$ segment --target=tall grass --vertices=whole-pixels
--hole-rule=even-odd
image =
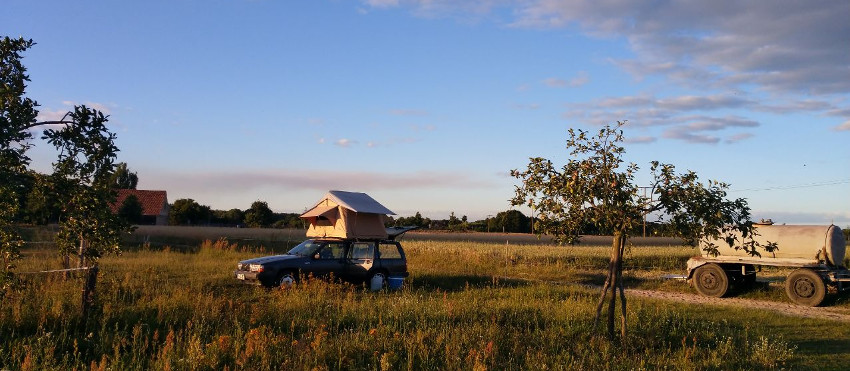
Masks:
[[[776,329],[753,320],[759,315],[718,310],[727,315],[707,319],[682,306],[631,299],[629,307],[629,336],[622,342],[610,343],[592,323],[597,291],[528,281],[502,280],[495,275],[513,270],[534,276],[534,267],[563,266],[577,262],[595,267],[606,252],[580,249],[555,253],[532,246],[509,250],[505,258],[499,254],[503,246],[448,244],[438,247],[418,242],[406,243],[411,275],[402,291],[373,293],[362,287],[308,280],[286,291],[241,285],[231,277],[236,261],[259,254],[223,240],[204,243],[194,252],[139,250],[103,259],[93,316],[80,318],[80,279],[40,275],[28,277],[26,287],[0,304],[0,369],[140,369],[173,370],[370,369],[374,370],[465,369],[483,370],[520,369],[773,369],[794,366],[798,360],[795,345],[772,332]],[[632,252],[653,264],[665,264],[667,253]],[[23,269],[42,269],[60,261],[29,259],[21,263]],[[542,279],[556,274],[554,268],[541,272]]]

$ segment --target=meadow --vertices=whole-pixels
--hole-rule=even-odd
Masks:
[[[358,286],[309,280],[284,291],[243,285],[231,277],[237,261],[284,248],[284,241],[269,241],[272,248],[259,238],[192,242],[184,235],[178,248],[148,237],[146,243],[131,238],[122,255],[103,257],[93,312],[87,319],[80,316],[80,277],[63,278],[61,274],[22,275],[25,284],[20,292],[6,297],[0,305],[0,369],[90,369],[221,370],[225,369],[392,370],[613,369],[845,369],[850,359],[850,339],[835,322],[787,317],[757,310],[699,306],[629,297],[628,337],[611,343],[592,322],[599,290],[586,285],[600,282],[607,259],[607,249],[602,246],[568,247],[465,241],[404,240],[411,274],[401,291],[372,293]],[[668,290],[689,290],[684,283],[657,279],[665,273],[681,273],[686,259],[694,253],[689,247],[663,246],[634,246],[629,250],[626,276],[630,287],[657,287]],[[46,246],[28,247],[18,271],[54,269],[61,265],[55,251]]]

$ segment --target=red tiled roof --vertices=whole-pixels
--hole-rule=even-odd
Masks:
[[[167,193],[163,190],[145,190],[123,189],[119,189],[116,201],[111,207],[113,212],[117,212],[120,208],[127,196],[131,195],[131,194],[136,196],[142,206],[142,215],[149,216],[155,216],[159,215],[167,204]]]

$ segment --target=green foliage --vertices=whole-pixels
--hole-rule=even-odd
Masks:
[[[113,184],[113,188],[118,189],[136,189],[138,181],[137,173],[129,171],[126,163],[122,162],[116,165],[114,173],[112,177],[111,183]]]
[[[242,210],[235,208],[228,210],[212,210],[214,221],[218,224],[226,225],[231,226],[239,225],[243,223],[244,216],[244,212]]]
[[[423,218],[420,212],[417,211],[414,216],[410,217],[400,217],[394,220],[392,225],[397,226],[417,226],[421,228],[428,228],[432,221],[428,218]]]
[[[54,177],[31,171],[31,184],[29,191],[23,204],[25,205],[24,220],[30,223],[40,225],[44,225],[52,221],[58,221],[63,206],[56,185],[63,183]]]
[[[530,218],[526,216],[521,212],[517,210],[510,210],[506,211],[500,212],[494,217],[486,219],[486,224],[487,230],[496,232],[519,233],[529,233],[531,230]]]
[[[119,208],[118,213],[119,217],[120,217],[130,224],[140,224],[143,214],[143,206],[135,195],[129,194],[124,200]]]
[[[515,188],[515,196],[510,202],[515,206],[524,204],[538,211],[537,231],[555,236],[558,241],[564,243],[578,243],[584,225],[596,225],[600,230],[627,235],[641,226],[644,214],[657,213],[674,232],[688,243],[715,238],[726,238],[731,245],[756,255],[758,246],[750,237],[753,228],[746,199],[726,200],[728,184],[713,180],[704,185],[693,171],[677,174],[674,165],[651,162],[650,197],[643,197],[633,179],[640,167],[632,163],[626,165],[623,159],[625,149],[618,144],[623,141],[622,122],[614,126],[605,126],[593,137],[587,131],[570,129],[567,144],[570,154],[569,162],[558,170],[549,159],[531,158],[526,171],[512,170],[511,174],[523,183]],[[736,238],[736,232],[744,238]]]
[[[119,245],[122,233],[130,229],[128,224],[112,212],[110,206],[115,201],[115,192],[111,183],[114,166],[114,161],[118,151],[114,144],[115,135],[106,128],[107,117],[100,112],[76,105],[74,112],[68,114],[72,122],[60,129],[47,129],[42,137],[59,150],[59,156],[54,165],[54,176],[58,181],[57,188],[65,210],[57,237],[57,244],[62,253],[67,254],[76,252],[80,259],[80,266],[86,265],[86,261],[96,262],[99,257],[109,253],[116,253],[120,251]]]
[[[463,215],[460,219],[455,216],[454,212],[451,212],[449,217],[447,226],[449,230],[454,231],[466,231],[469,226],[467,216]]]
[[[26,84],[30,80],[21,61],[22,53],[34,45],[33,40],[26,40],[22,38],[14,39],[3,37],[0,41],[0,179],[4,179],[4,184],[9,185],[8,181],[24,173],[29,162],[26,152],[31,146],[32,133],[28,130],[35,125],[38,112],[35,108],[39,105],[32,99],[25,97],[26,91]]]
[[[192,199],[177,199],[171,206],[169,212],[169,225],[198,225],[207,224],[212,216],[212,212],[209,206],[201,205]]]
[[[246,224],[250,227],[254,228],[269,227],[273,221],[274,214],[266,202],[258,200],[252,203],[250,209],[246,210],[244,219]]]
[[[34,45],[32,41],[21,38],[15,39],[4,37],[0,40],[0,264],[0,298],[14,281],[13,270],[15,266],[15,261],[19,259],[22,241],[13,225],[19,211],[20,200],[25,193],[26,168],[30,161],[25,152],[31,147],[32,134],[28,129],[34,125],[38,112],[35,108],[38,104],[32,99],[25,97],[27,84],[29,77],[21,61],[22,53]]]

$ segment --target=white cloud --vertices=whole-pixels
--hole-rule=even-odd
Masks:
[[[726,139],[725,143],[731,144],[746,140],[751,138],[755,135],[751,133],[740,133],[735,135],[734,135]]]
[[[850,34],[850,23],[845,19],[850,12],[850,2],[830,0],[797,1],[791,0],[741,2],[737,0],[696,1],[586,0],[467,0],[365,0],[366,4],[374,8],[405,6],[417,15],[436,16],[455,16],[466,19],[479,19],[488,12],[495,19],[510,17],[507,21],[500,21],[512,27],[535,28],[577,27],[591,37],[623,38],[627,40],[635,58],[613,60],[613,62],[639,79],[656,73],[685,85],[703,88],[710,86],[754,86],[773,92],[819,94],[850,93],[850,79],[845,78],[850,64],[846,35]],[[554,79],[546,83],[567,84],[566,80]]]
[[[567,81],[562,79],[551,77],[550,78],[544,79],[542,82],[546,85],[550,87],[554,87],[558,88],[567,86]]]
[[[754,121],[738,117],[732,116],[720,118],[714,117],[695,116],[682,118],[691,122],[687,124],[674,126],[664,131],[663,137],[670,139],[681,140],[692,143],[715,144],[720,142],[721,140],[718,136],[705,134],[704,132],[716,132],[735,127],[756,127],[760,124]],[[754,135],[748,134],[740,134],[731,136],[726,142],[733,143],[750,138]]]
[[[845,36],[850,33],[850,23],[845,20],[850,11],[850,1],[815,1],[743,2],[732,0],[719,0],[710,2],[617,0],[604,1],[590,0],[561,1],[551,0],[536,0],[518,4],[516,12],[519,16],[512,24],[519,27],[560,27],[575,25],[592,35],[625,37],[636,54],[635,59],[621,61],[621,66],[638,76],[659,73],[688,84],[756,84],[770,90],[796,93],[802,91],[815,94],[844,93],[850,91],[850,79],[836,78],[846,75],[850,60],[847,48],[837,47],[846,43]]]
[[[833,127],[833,130],[836,131],[850,131],[850,120],[849,120],[837,126]]]
[[[588,83],[590,80],[588,73],[585,71],[579,71],[576,76],[568,81],[563,79],[553,77],[547,78],[542,81],[547,86],[556,88],[571,87],[580,87]]]
[[[636,144],[644,144],[653,143],[657,141],[657,137],[647,136],[640,136],[636,137],[626,137],[624,141],[625,143]]]
[[[370,6],[372,7],[379,8],[384,8],[395,7],[399,5],[399,0],[366,0],[365,3]]]
[[[334,142],[335,145],[340,147],[347,148],[358,142],[345,138],[341,138],[343,139],[339,139]]]

